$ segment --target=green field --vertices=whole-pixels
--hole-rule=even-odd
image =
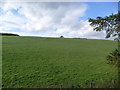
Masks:
[[[76,39],[70,38],[72,39],[64,38],[54,38],[34,37],[15,37],[5,36],[7,37],[2,37],[2,50],[3,48],[2,55],[2,84],[3,88],[55,88],[60,88],[81,87],[92,87],[92,86],[96,87],[104,83],[113,79],[117,79],[117,68],[111,66],[106,63],[106,56],[117,47],[117,42],[108,40],[104,40],[80,39]]]

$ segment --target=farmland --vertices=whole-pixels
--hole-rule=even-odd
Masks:
[[[117,42],[108,40],[103,40],[83,39],[63,38],[55,38],[35,37],[25,37],[3,36],[2,39],[2,84],[3,88],[61,88],[82,87],[91,87],[91,84],[96,87],[103,83],[113,79],[117,79],[117,68],[111,66],[106,63],[106,57],[110,52],[116,48],[117,48]]]

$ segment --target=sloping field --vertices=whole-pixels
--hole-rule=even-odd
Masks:
[[[117,48],[117,42],[113,41],[103,40],[80,39],[54,38],[29,37],[13,37],[7,36],[2,38],[3,42],[2,65],[3,70],[2,72],[3,76],[2,81],[3,79],[3,87],[6,88],[30,88],[28,87],[35,88],[40,88],[44,87],[47,88],[58,87],[58,88],[62,87],[66,88],[67,87],[89,87],[99,85],[99,84],[109,80],[117,78],[117,68],[115,68],[107,64],[106,63],[106,57],[110,52],[116,48]]]

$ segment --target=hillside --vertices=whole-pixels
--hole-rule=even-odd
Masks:
[[[2,52],[3,58],[2,64],[3,72],[3,79],[2,77],[3,83],[3,87],[6,88],[11,88],[9,87],[16,88],[30,88],[28,87],[34,88],[38,87],[36,88],[51,87],[49,88],[55,87],[53,88],[58,87],[58,88],[63,87],[91,87],[91,85],[95,87],[96,87],[107,81],[109,81],[113,79],[117,79],[117,68],[115,68],[107,64],[106,63],[106,56],[113,50],[117,47],[117,42],[114,41],[102,40],[80,39],[52,38],[28,37],[7,37],[3,36],[3,54]]]

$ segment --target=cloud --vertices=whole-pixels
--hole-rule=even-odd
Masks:
[[[80,20],[79,21],[79,17],[83,17],[86,13],[85,13],[88,7],[88,5],[84,3],[68,3],[64,2],[60,3],[52,2],[48,2],[44,3],[40,2],[35,3],[31,2],[28,3],[24,2],[15,3],[5,2],[7,3],[2,3],[0,11],[1,11],[0,20],[1,20],[0,25],[2,25],[2,27],[0,27],[0,30],[3,32],[15,32],[21,35],[25,35],[42,36],[54,36],[58,37],[62,35],[66,37],[78,37],[97,38],[103,38],[105,34],[104,32],[98,33],[94,32],[92,27],[90,26],[88,21]],[[18,33],[17,29],[21,30]],[[14,30],[16,31],[13,31]]]

